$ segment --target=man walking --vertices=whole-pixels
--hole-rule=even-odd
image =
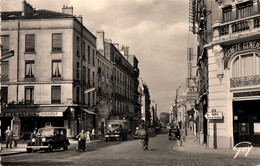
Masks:
[[[5,130],[6,142],[6,148],[8,148],[8,144],[10,144],[10,148],[12,148],[12,147],[13,133],[11,129],[10,130],[10,126],[8,126],[6,132]]]

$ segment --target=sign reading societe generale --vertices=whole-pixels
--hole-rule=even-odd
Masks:
[[[233,54],[234,54],[240,51],[251,50],[259,50],[260,52],[260,41],[249,41],[247,42],[239,43],[225,48],[224,61],[224,68],[226,69],[228,65],[228,63]]]

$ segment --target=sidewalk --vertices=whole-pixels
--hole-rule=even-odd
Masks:
[[[187,131],[187,136],[185,137],[185,141],[182,141],[182,146],[177,146],[173,148],[178,150],[176,151],[180,151],[188,153],[206,154],[219,155],[229,155],[233,158],[236,154],[237,152],[232,149],[226,149],[222,148],[212,149],[207,147],[206,145],[202,144],[199,143],[199,139],[198,139],[193,135],[193,131],[190,131],[188,128]],[[257,157],[258,159],[260,156],[260,147],[253,147],[246,157],[250,158],[253,157],[253,158]],[[240,154],[236,157],[244,157],[245,152],[240,152]],[[183,133],[185,133],[184,131]]]
[[[6,149],[6,145],[5,143],[1,143],[1,149],[0,156],[5,156],[19,154],[23,153],[27,153],[25,147],[26,143],[24,141],[23,143],[19,143],[18,142],[17,147],[13,147],[10,149],[11,148]],[[69,139],[70,145],[75,145],[77,144],[77,140]],[[89,143],[88,141],[87,144],[98,143],[98,142],[102,142],[104,140],[96,140],[92,141],[92,139]]]

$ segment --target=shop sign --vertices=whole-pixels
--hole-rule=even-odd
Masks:
[[[228,63],[233,54],[240,51],[251,50],[253,49],[260,50],[260,41],[249,41],[247,42],[239,43],[226,48],[225,47],[224,62],[224,68],[226,69],[228,65]]]
[[[40,112],[39,115],[43,117],[62,117],[63,116],[63,112]]]
[[[10,117],[14,116],[25,117],[34,117],[39,116],[39,114],[34,112],[25,112],[27,113],[23,112],[25,113],[22,112],[20,113],[2,113],[1,115],[4,117]]]
[[[109,113],[109,112],[108,108],[100,108],[99,110],[99,114],[102,115],[108,115]]]
[[[222,119],[223,115],[223,112],[209,112],[205,114],[205,118],[208,119]]]

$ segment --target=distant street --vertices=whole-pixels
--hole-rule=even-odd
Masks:
[[[233,159],[233,155],[205,155],[190,153],[179,152],[175,149],[177,145],[175,141],[169,141],[168,136],[165,131],[165,133],[150,138],[150,151],[143,151],[140,140],[131,139],[127,141],[123,142],[116,141],[110,142],[102,142],[96,143],[89,145],[86,152],[76,152],[75,149],[76,144],[72,144],[67,151],[57,150],[48,153],[42,152],[37,152],[30,154],[19,154],[10,156],[2,157],[2,165],[112,165],[174,165],[186,165],[184,166],[193,165],[207,166],[209,165],[213,166],[230,165],[255,165],[260,164],[260,159],[254,158],[241,158]]]

